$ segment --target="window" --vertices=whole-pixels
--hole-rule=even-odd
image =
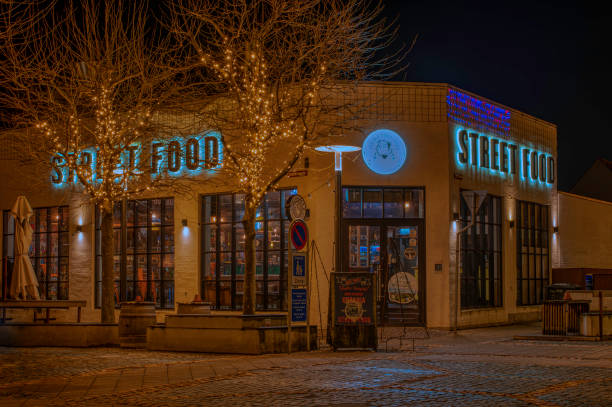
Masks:
[[[35,208],[34,213],[30,220],[33,231],[33,237],[28,254],[39,282],[39,292],[41,299],[58,300],[67,300],[69,296],[69,213],[67,205],[57,207]],[[7,258],[10,270],[14,262],[15,219],[6,209],[3,213],[3,257]],[[6,290],[10,289],[7,284]]]
[[[242,309],[245,259],[244,249],[245,243],[244,229],[241,221],[244,214],[244,195],[240,194],[224,194],[202,196],[202,236],[201,240],[202,276],[202,292],[205,300],[211,302],[214,308],[237,310]],[[286,216],[285,207],[288,197],[297,193],[297,189],[286,189],[267,193],[263,202],[256,212],[256,304],[258,310],[286,310],[286,293],[288,258],[287,246],[290,221]]]
[[[517,305],[531,305],[542,304],[544,297],[544,289],[549,283],[549,235],[548,230],[549,222],[548,207],[534,203],[517,201]]]
[[[115,302],[136,300],[151,301],[156,303],[157,308],[174,308],[174,201],[171,197],[161,199],[131,200],[116,203],[113,212],[114,248]],[[95,275],[96,306],[100,307],[101,299],[102,259],[101,254],[101,216],[97,210],[96,217],[96,252]]]
[[[385,218],[389,219],[398,218],[424,218],[424,190],[417,188],[401,188],[387,187],[383,188],[367,187],[347,187],[343,189],[343,218],[347,219],[366,218]]]
[[[460,235],[461,255],[460,285],[461,307],[466,309],[484,307],[499,307],[503,306],[502,297],[502,254],[501,231],[501,198],[488,195],[476,215],[474,224]],[[461,202],[461,229],[469,225],[472,220],[472,216],[463,196]]]

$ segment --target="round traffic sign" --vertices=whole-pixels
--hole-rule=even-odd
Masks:
[[[297,220],[291,223],[290,230],[290,239],[294,249],[299,251],[303,249],[306,245],[308,241],[308,232],[307,227],[304,221],[300,220]]]

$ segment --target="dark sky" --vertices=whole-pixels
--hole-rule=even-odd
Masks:
[[[610,12],[596,7],[594,2],[516,1],[512,2],[446,1],[399,1],[385,0],[385,15],[399,16],[400,40],[408,44],[415,35],[419,36],[413,51],[408,58],[410,65],[405,75],[407,81],[446,82],[556,124],[558,128],[558,155],[559,189],[569,190],[597,158],[602,157],[612,161],[611,103],[612,87],[609,77],[611,66],[604,61],[611,48],[609,40],[612,23]]]

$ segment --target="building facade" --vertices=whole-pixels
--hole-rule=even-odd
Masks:
[[[309,227],[310,317],[313,324],[326,326],[328,316],[329,274],[333,270],[336,243],[341,251],[342,271],[367,271],[378,274],[377,300],[382,304],[380,322],[420,324],[436,328],[462,328],[537,319],[557,250],[554,231],[557,226],[556,126],[447,84],[381,83],[362,86],[359,94],[368,104],[359,133],[339,137],[333,144],[357,145],[362,151],[343,154],[340,220],[335,213],[336,181],[333,155],[311,149],[275,191],[268,193],[257,215],[257,308],[262,311],[286,311],[289,218],[286,213],[287,198],[298,193],[304,198],[308,209],[305,221]],[[202,183],[193,183],[191,196],[173,195],[158,190],[138,199],[117,203],[114,215],[116,301],[147,299],[157,302],[159,320],[175,310],[177,302],[189,302],[198,294],[218,312],[240,312],[244,271],[244,236],[240,222],[244,206],[243,196],[224,182],[209,183],[215,172],[202,175]],[[5,154],[0,161],[1,176],[0,209],[4,209],[2,227],[2,255],[11,263],[13,227],[8,211],[18,195],[26,194],[35,212],[32,222],[35,233],[30,253],[44,298],[87,300],[83,320],[98,321],[101,272],[99,219],[95,209],[57,183],[57,174],[41,174],[41,188],[26,191],[11,171],[11,155]],[[334,226],[337,221],[341,230],[341,241],[334,242]]]

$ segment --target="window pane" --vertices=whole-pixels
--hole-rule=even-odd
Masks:
[[[384,189],[384,218],[402,218],[404,214],[403,213],[404,199],[402,190]]]
[[[150,264],[151,276],[152,280],[161,280],[161,256],[159,255],[151,255],[150,258]]]
[[[405,200],[404,204],[405,210],[405,218],[420,218],[424,217],[424,190],[405,190]]]
[[[242,221],[244,215],[245,207],[244,198],[244,194],[236,194],[234,200],[235,198],[235,213],[234,222],[238,222]]]
[[[219,246],[221,251],[227,251],[232,250],[232,224],[222,224],[220,227],[220,244]]]
[[[281,193],[278,191],[272,191],[267,193],[265,198],[267,209],[267,219],[280,219],[280,198]]]
[[[173,225],[174,223],[174,199],[170,198],[164,200],[164,208],[163,223],[167,225]]]
[[[220,213],[220,222],[232,222],[232,195],[219,195]]]
[[[166,281],[174,280],[174,254],[165,254],[163,256],[162,275],[162,279]]]
[[[174,227],[172,226],[166,226],[162,228],[163,234],[163,251],[166,253],[174,252]]]
[[[382,189],[364,189],[363,196],[363,218],[382,218]]]
[[[203,223],[215,223],[217,220],[216,216],[217,210],[217,196],[214,195],[210,196],[203,197],[202,213]]]
[[[139,201],[134,201],[134,207],[136,215],[136,219],[135,226],[146,226],[148,221],[147,216],[147,201],[143,201],[141,200]]]
[[[346,218],[361,218],[361,188],[343,188],[343,216]]]
[[[203,253],[202,258],[203,266],[205,279],[209,280],[216,278],[216,253]]]
[[[280,221],[268,221],[268,250],[276,250],[280,249],[280,235],[281,237]]]
[[[54,208],[50,208],[50,216],[49,220],[50,226],[50,231],[53,232],[57,232],[59,228],[59,222],[60,218],[58,208],[56,207],[52,207]]]
[[[150,216],[152,226],[158,226],[161,224],[162,220],[162,213],[161,206],[162,200],[160,199],[152,199],[154,200],[150,200],[149,209],[148,208],[149,214],[149,218]]]
[[[153,252],[157,252],[161,251],[161,238],[162,232],[160,227],[152,227],[150,231],[149,239],[150,241],[150,251]]]

